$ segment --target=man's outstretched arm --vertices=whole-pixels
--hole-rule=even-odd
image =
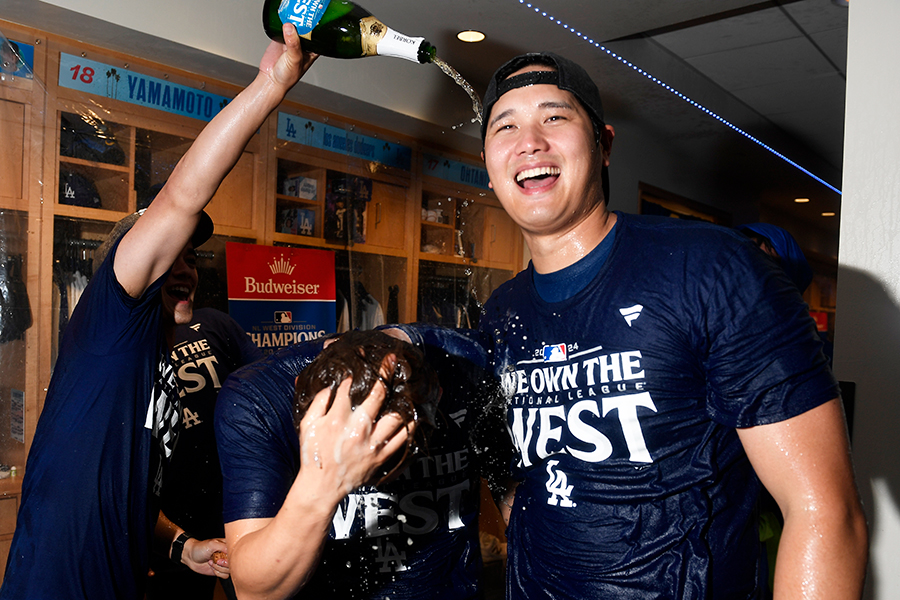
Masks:
[[[756,472],[781,509],[785,522],[777,557],[774,592],[775,599],[843,599],[859,598],[862,592],[868,555],[867,527],[853,474],[846,426],[840,400],[835,399],[807,412],[782,422],[738,430],[741,441]]]
[[[284,27],[285,44],[271,43],[261,61],[258,75],[250,85],[246,88],[205,127],[177,165],[169,179],[144,214],[124,237],[116,254],[114,269],[118,280],[131,297],[139,297],[148,286],[172,265],[194,232],[201,212],[212,198],[221,183],[239,159],[247,142],[311,65],[317,56],[302,51],[296,31],[291,25]]]

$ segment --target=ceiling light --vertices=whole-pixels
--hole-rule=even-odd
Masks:
[[[837,214],[834,212],[823,212],[822,215],[824,217],[833,217]]]
[[[794,202],[797,203],[806,203],[810,202],[810,199],[808,198],[795,198]]]
[[[485,39],[485,34],[479,31],[473,30],[466,30],[458,33],[457,36],[458,39],[464,42],[472,43],[479,42]]]

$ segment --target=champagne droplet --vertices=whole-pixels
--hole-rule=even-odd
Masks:
[[[470,97],[472,101],[473,109],[475,116],[470,122],[481,124],[482,116],[482,102],[472,86],[451,66],[435,55],[432,62],[436,65],[446,74],[454,80],[458,85],[462,87]]]

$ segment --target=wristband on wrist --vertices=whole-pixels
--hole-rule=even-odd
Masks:
[[[183,532],[172,542],[170,559],[176,564],[180,564],[185,543],[191,536],[185,532]]]

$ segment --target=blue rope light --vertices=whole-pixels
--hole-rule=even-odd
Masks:
[[[715,119],[724,125],[750,140],[838,194],[842,195],[841,190],[832,185],[752,135],[667,84],[589,37],[537,7],[533,3],[522,0],[517,0],[520,4],[532,9],[537,13],[559,26],[604,52],[666,90]]]

